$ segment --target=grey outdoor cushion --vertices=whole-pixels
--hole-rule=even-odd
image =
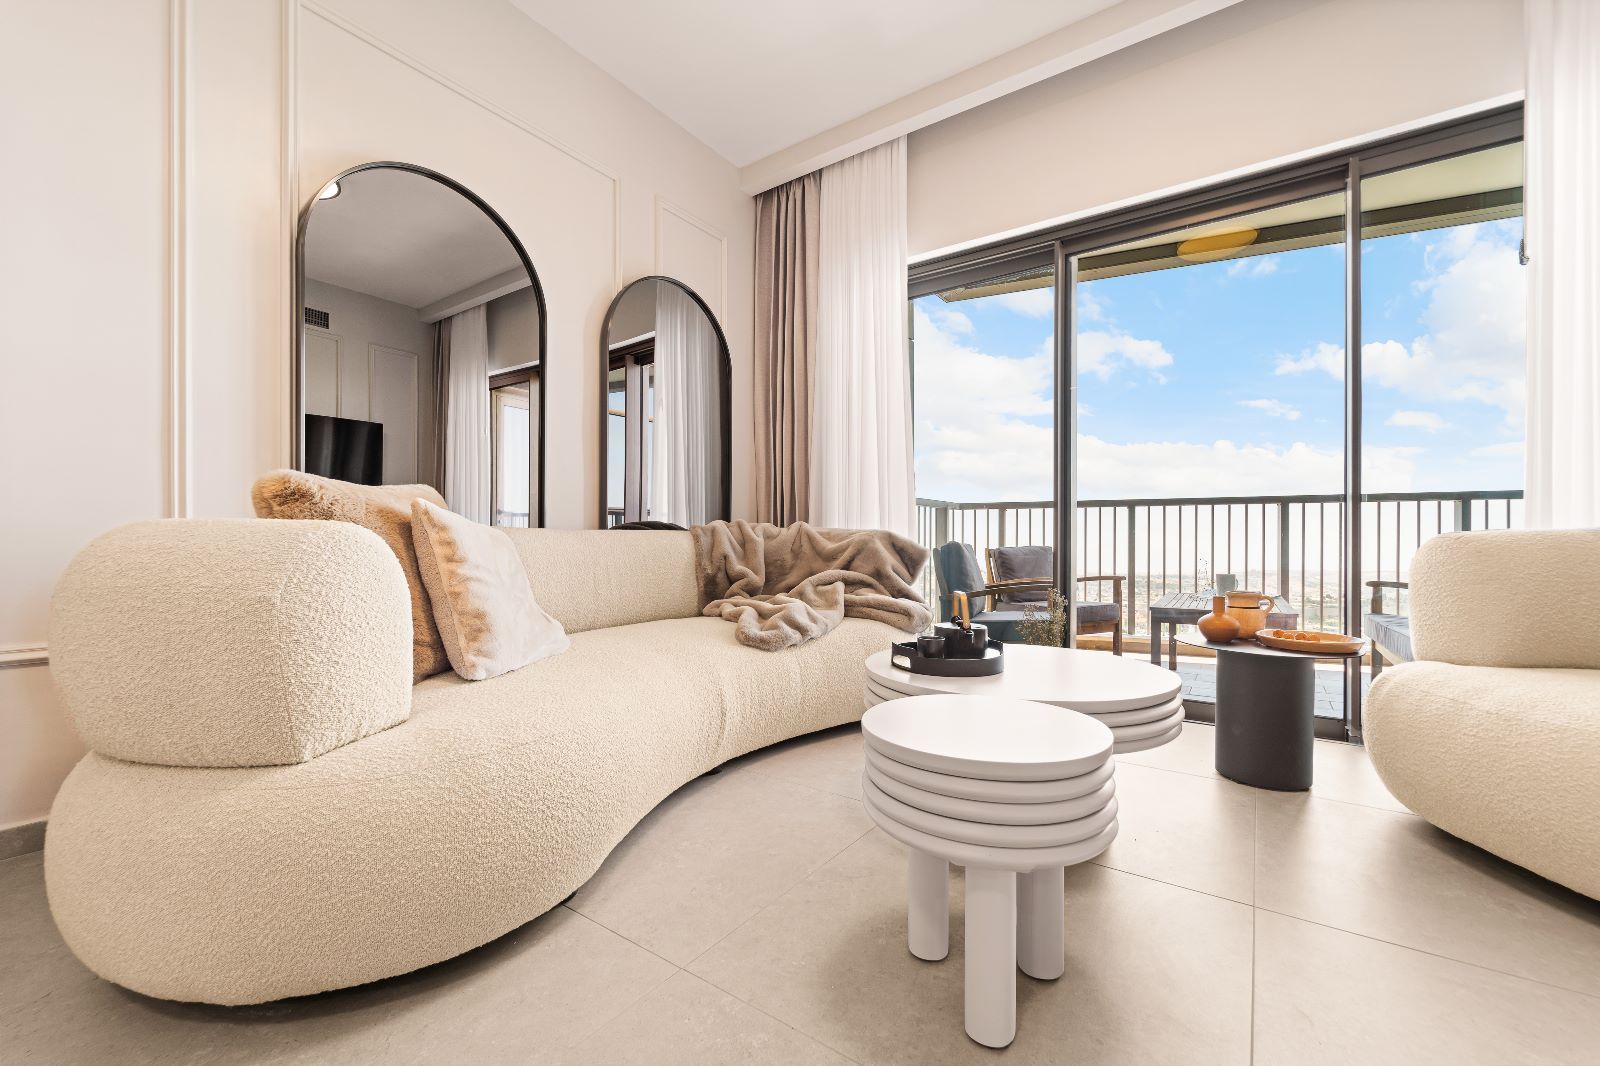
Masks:
[[[1389,653],[1389,657],[1399,662],[1409,662],[1413,660],[1410,620],[1408,616],[1388,614],[1365,614],[1363,620],[1365,634]]]
[[[1077,619],[1080,624],[1098,622],[1115,622],[1121,619],[1121,606],[1115,603],[1080,603],[1076,605]]]
[[[992,561],[995,583],[1020,580],[1050,580],[1053,576],[1053,549],[1049,546],[1011,546],[992,549]],[[1041,589],[1015,592],[1007,595],[1007,601],[1018,603],[1031,602],[1042,603],[1048,600],[1048,590]]]

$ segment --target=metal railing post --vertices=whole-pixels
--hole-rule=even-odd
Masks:
[[[1471,527],[1471,505],[1468,499],[1458,499],[1454,501],[1455,525],[1457,531],[1469,531]]]
[[[1137,532],[1135,522],[1137,507],[1130,503],[1126,508],[1128,533],[1127,538],[1128,551],[1127,562],[1127,587],[1124,598],[1125,606],[1128,616],[1124,623],[1126,631],[1131,634],[1137,630],[1138,616],[1135,604],[1136,594],[1135,580],[1137,569],[1136,561],[1137,541]]]
[[[1279,515],[1278,531],[1279,539],[1278,549],[1279,587],[1280,594],[1287,600],[1289,596],[1290,586],[1289,575],[1290,541],[1289,505],[1288,501],[1280,501],[1278,505]]]

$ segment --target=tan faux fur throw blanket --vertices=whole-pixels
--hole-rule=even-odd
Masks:
[[[901,536],[884,531],[820,529],[802,522],[786,527],[739,520],[692,527],[699,569],[699,596],[704,616],[718,616],[735,623],[739,642],[769,652],[801,644],[831,632],[845,616],[879,620],[914,634],[928,625],[932,615],[914,584],[929,556],[928,550]]]

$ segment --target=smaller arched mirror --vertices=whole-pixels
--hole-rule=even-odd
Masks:
[[[602,528],[626,522],[656,521],[688,526],[729,517],[730,468],[729,351],[722,329],[697,293],[674,279],[652,276],[631,283],[613,300],[602,330],[602,401],[601,468],[604,479],[600,519]]]

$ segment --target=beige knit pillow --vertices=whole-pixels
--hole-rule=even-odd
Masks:
[[[420,498],[412,501],[412,527],[419,568],[450,663],[459,675],[469,680],[485,680],[566,650],[570,642],[561,624],[547,614],[535,600],[518,552],[504,531],[472,521]]]
[[[279,470],[259,477],[252,488],[252,503],[258,518],[313,519],[351,522],[375,531],[396,555],[410,591],[413,683],[451,667],[418,571],[411,529],[411,501],[418,498],[444,506],[444,497],[428,485],[364,486],[292,470]]]

